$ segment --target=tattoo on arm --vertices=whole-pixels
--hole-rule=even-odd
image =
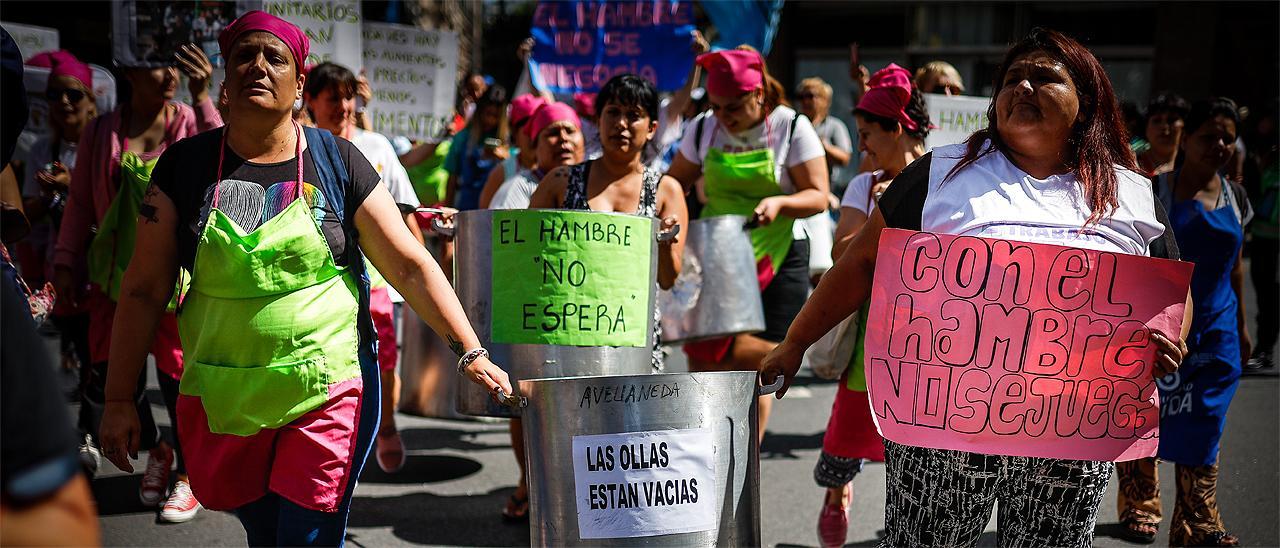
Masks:
[[[139,215],[143,218],[144,222],[151,223],[158,223],[158,210],[151,202],[155,197],[160,195],[160,190],[153,184],[148,186],[147,190],[144,196],[142,204],[139,207]]]
[[[465,350],[462,343],[451,335],[447,335],[446,337],[450,348],[456,355],[460,357],[464,354]]]

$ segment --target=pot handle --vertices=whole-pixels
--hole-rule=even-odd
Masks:
[[[762,396],[772,394],[781,388],[785,379],[784,375],[779,375],[772,384],[765,386],[761,386],[757,388],[757,395]]]
[[[497,391],[498,400],[503,405],[515,409],[527,407],[528,403],[527,398],[513,394],[506,394],[500,387]]]
[[[677,224],[672,227],[671,230],[664,232],[658,232],[656,239],[657,242],[665,242],[674,240],[681,230],[681,226]]]

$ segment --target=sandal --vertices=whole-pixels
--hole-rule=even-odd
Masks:
[[[1142,544],[1150,544],[1154,542],[1158,529],[1158,524],[1153,524],[1139,521],[1135,519],[1126,519],[1121,522],[1121,539],[1131,542]]]
[[[509,523],[527,522],[529,518],[529,499],[527,494],[523,497],[517,498],[514,492],[510,496],[505,507],[502,512],[503,521]]]

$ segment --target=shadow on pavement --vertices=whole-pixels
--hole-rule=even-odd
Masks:
[[[802,457],[793,452],[800,450],[821,449],[825,432],[818,432],[810,435],[794,434],[778,434],[767,432],[761,445],[760,454],[760,459],[797,459]]]
[[[390,527],[395,537],[409,543],[431,545],[504,546],[528,546],[530,537],[527,523],[507,524],[502,521],[501,510],[513,488],[509,487],[470,495],[442,496],[425,493],[408,494],[397,497],[355,497],[349,521],[349,527]],[[351,533],[347,536],[353,543],[362,544],[359,533]]]
[[[102,478],[96,478],[91,481],[91,487],[94,499],[97,505],[98,515],[103,516],[142,513],[156,513],[155,508],[144,506],[139,499],[138,491],[142,474],[120,475]]]
[[[481,470],[483,466],[480,462],[467,458],[445,455],[425,455],[409,453],[404,468],[393,474],[388,474],[382,471],[377,464],[375,455],[371,455],[360,478],[361,482],[392,484],[423,484],[454,480],[471,475]]]
[[[479,435],[501,433],[505,441],[508,428],[504,423],[480,430],[471,430],[436,428],[400,428],[399,431],[406,448],[412,451],[450,449],[468,451],[510,448],[510,443],[488,444],[475,442]]]

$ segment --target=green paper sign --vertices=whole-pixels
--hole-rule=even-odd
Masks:
[[[531,210],[504,210],[493,213],[492,242],[492,304],[491,337],[495,343],[582,346],[647,347],[652,315],[651,247],[653,243],[652,220],[646,217],[573,211]]]

